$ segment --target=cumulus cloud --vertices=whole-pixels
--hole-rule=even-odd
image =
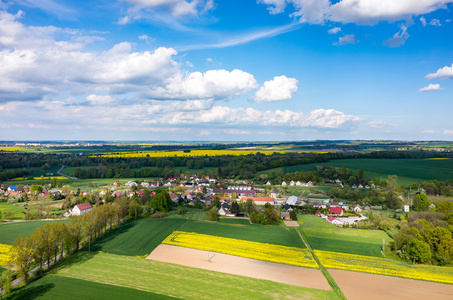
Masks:
[[[329,30],[328,31],[329,34],[335,34],[341,31],[341,28],[339,27],[335,27]]]
[[[383,44],[389,47],[399,47],[405,44],[406,40],[409,38],[409,34],[407,32],[407,27],[403,25],[402,25],[400,31],[394,34],[394,36],[383,42]]]
[[[174,48],[159,47],[153,51],[133,52],[131,43],[126,42],[118,43],[108,50],[100,53],[84,51],[85,42],[71,41],[73,34],[68,32],[70,41],[59,41],[54,38],[55,32],[61,32],[61,29],[53,27],[27,27],[17,21],[21,14],[12,15],[5,12],[0,12],[0,44],[3,48],[0,52],[0,81],[0,101],[21,100],[39,100],[49,95],[65,92],[75,94],[94,94],[100,91],[110,95],[132,94],[139,99],[176,99],[180,100],[195,99],[228,99],[239,96],[259,87],[253,75],[241,70],[210,70],[203,73],[197,72],[187,72],[182,69],[184,63],[178,63],[174,58],[178,53]],[[192,66],[188,61],[185,65]]]
[[[438,69],[436,73],[431,73],[425,76],[426,79],[431,79],[444,78],[448,78],[452,79],[453,77],[453,63],[451,67],[447,66],[446,66],[442,68]]]
[[[430,84],[426,87],[422,88],[418,90],[418,92],[422,92],[436,90],[442,90],[442,87],[441,89],[440,84]]]
[[[262,0],[258,1],[271,7],[268,8],[272,14],[283,13],[288,6],[292,5],[294,12],[290,15],[299,17],[302,22],[317,24],[329,21],[344,23],[370,24],[375,24],[381,21],[387,21],[392,22],[401,20],[405,20],[411,17],[430,13],[439,9],[445,9],[447,4],[453,2],[453,0],[426,0],[422,1],[404,0],[342,0],[333,4],[328,0]]]
[[[430,25],[435,26],[441,26],[440,20],[436,19],[433,19],[430,21]]]
[[[443,132],[444,135],[453,135],[453,130],[447,129],[446,128]]]
[[[427,24],[426,20],[423,15],[421,18],[420,16],[420,20],[423,26],[425,27]]]
[[[297,86],[298,80],[294,78],[289,78],[283,75],[284,76],[277,76],[272,80],[266,81],[262,87],[256,92],[252,100],[257,103],[268,102],[281,101],[291,99],[294,95],[298,88]]]
[[[339,46],[349,44],[354,44],[359,42],[355,39],[355,35],[353,34],[347,34],[346,36],[340,37],[338,42],[332,44]]]
[[[86,98],[88,102],[92,105],[97,105],[95,106],[102,105],[100,106],[112,104],[115,100],[113,97],[107,95],[101,96],[103,95],[99,95],[91,94]]]

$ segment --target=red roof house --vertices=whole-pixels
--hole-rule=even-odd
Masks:
[[[329,214],[337,215],[341,215],[339,216],[343,215],[343,209],[340,207],[331,207],[329,211]]]

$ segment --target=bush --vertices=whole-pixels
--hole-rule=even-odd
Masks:
[[[187,213],[188,211],[188,209],[184,207],[179,207],[177,210],[177,214],[179,215],[183,215]]]

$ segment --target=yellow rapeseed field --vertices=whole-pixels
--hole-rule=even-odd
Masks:
[[[104,157],[176,157],[174,156],[183,157],[215,156],[231,155],[235,156],[246,155],[260,153],[267,155],[270,155],[274,153],[278,153],[282,154],[291,152],[298,153],[308,153],[305,151],[298,151],[274,150],[270,151],[262,150],[263,151],[255,150],[191,150],[190,152],[178,151],[131,151],[123,152],[101,153],[97,153],[90,156],[95,157],[99,156]]]
[[[43,176],[42,180],[43,179],[44,179],[48,180],[50,179],[52,180],[56,179],[61,180],[67,179],[66,177],[62,176]],[[10,180],[28,180],[28,177],[17,177],[12,179]],[[33,177],[34,180],[39,180],[42,178],[40,177]]]
[[[35,149],[29,148],[15,147],[0,147],[0,151],[26,151],[37,150]]]
[[[453,268],[445,267],[422,265],[411,265],[388,258],[381,258],[366,256],[332,252],[326,251],[314,250],[314,253],[318,258],[323,266],[327,268],[339,269],[363,272],[382,275],[394,276],[412,279],[416,279],[430,281],[453,284]]]
[[[0,245],[0,266],[7,266],[11,258],[11,250],[12,246],[11,245],[1,244]]]
[[[290,247],[264,243],[254,242],[236,239],[220,237],[202,234],[185,232],[175,231],[164,240],[163,243],[178,246],[216,252],[243,257],[248,258],[304,267],[318,268],[317,264],[308,250],[294,247]]]

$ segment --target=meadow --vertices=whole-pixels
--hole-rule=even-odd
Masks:
[[[315,171],[317,165],[330,165],[336,167],[345,167],[355,171],[359,169],[364,170],[365,177],[387,179],[387,175],[398,175],[398,180],[397,184],[402,185],[407,185],[421,181],[436,180],[449,180],[453,179],[453,159],[343,159],[341,160],[334,160],[323,163],[309,164],[292,166],[283,168],[283,172],[310,171]]]
[[[15,239],[21,235],[29,236],[39,227],[49,222],[69,222],[69,220],[59,220],[55,221],[25,221],[21,222],[9,223],[0,224],[0,244],[4,244],[11,245],[14,243]]]
[[[94,253],[82,252],[64,262],[57,270],[56,275],[85,280],[89,278],[92,282],[118,286],[185,299],[216,299],[226,296],[231,299],[285,299],[289,298],[308,299],[336,299],[334,292],[321,290],[311,289],[263,280],[211,271],[195,268],[149,260],[141,258],[103,253]],[[96,298],[97,294],[92,294],[92,298]]]
[[[248,241],[264,243],[279,245],[291,247],[305,248],[305,246],[301,240],[297,232],[294,228],[289,228],[282,226],[277,226],[253,224],[234,224],[222,222],[218,223],[188,220],[182,227],[178,229],[179,231],[190,232],[228,238],[231,238]]]
[[[133,220],[126,223],[121,226],[114,229],[110,232],[100,238],[91,246],[93,251],[101,251],[115,254],[131,256],[141,256],[150,254],[167,236],[186,222],[186,220],[180,219],[172,219],[166,218],[160,219],[156,219],[144,218],[146,219]]]
[[[376,230],[363,230],[357,229],[339,228],[316,216],[308,215],[301,215],[298,222],[302,225],[298,228],[304,236],[306,238],[312,249],[336,252],[369,256],[378,257],[383,257],[381,251],[384,238],[387,248],[391,239],[384,231]]]
[[[248,258],[303,267],[317,268],[318,265],[308,250],[295,247],[290,247],[264,243],[254,242],[242,240],[188,232],[175,231],[162,242],[165,244],[190,248],[207,251],[211,251]]]

